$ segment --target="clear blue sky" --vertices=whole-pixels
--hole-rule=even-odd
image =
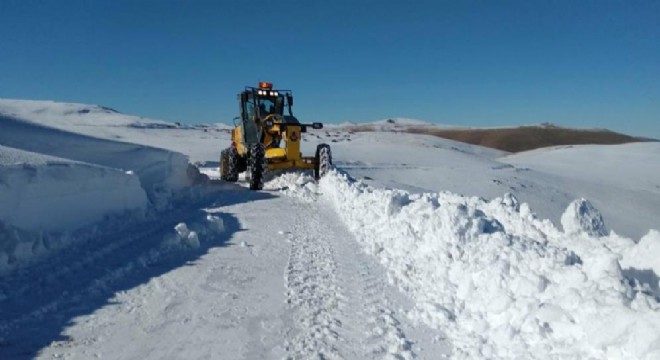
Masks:
[[[237,113],[236,95],[243,87],[264,79],[294,91],[296,115],[303,120],[336,122],[376,120],[391,117],[411,117],[440,123],[476,126],[496,126],[547,122],[576,127],[604,127],[632,134],[660,137],[660,1],[344,1],[234,0],[230,1],[116,0],[63,1],[0,0],[0,97],[89,103],[109,106],[124,112],[154,118],[191,123],[229,122]]]

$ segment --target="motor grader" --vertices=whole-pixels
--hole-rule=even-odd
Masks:
[[[292,113],[293,97],[291,90],[274,90],[272,83],[260,82],[257,87],[247,87],[239,95],[240,116],[234,119],[234,128],[232,132],[232,142],[229,148],[222,150],[220,158],[220,173],[222,181],[237,182],[240,173],[244,172],[250,189],[259,190],[263,188],[263,180],[267,171],[294,169],[312,169],[316,180],[325,175],[331,167],[332,161],[330,145],[319,144],[313,157],[303,156],[300,150],[301,137],[309,128],[322,129],[324,124],[316,122],[309,124],[300,123]]]

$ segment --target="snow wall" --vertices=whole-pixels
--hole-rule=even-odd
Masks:
[[[0,220],[26,230],[49,231],[64,231],[101,219],[107,214],[137,209],[146,210],[147,198],[137,176],[114,169],[73,162],[59,161],[46,161],[42,163],[37,162],[0,166]],[[0,157],[5,157],[8,148],[0,146]]]
[[[52,156],[134,172],[138,177],[142,186],[152,202],[158,202],[163,193],[177,190],[190,184],[191,180],[188,171],[188,160],[185,155],[162,149],[129,143],[100,139],[47,127],[10,117],[0,115],[0,144],[14,148],[36,153],[47,154]]]
[[[170,206],[170,200],[186,187],[200,180],[199,173],[190,165],[185,155],[161,149],[133,144],[94,138],[47,127],[7,116],[0,115],[0,196],[0,273],[7,272],[53,254],[86,236],[69,236],[74,232],[112,218],[141,219],[147,209],[163,209]],[[92,227],[87,232],[95,232]]]
[[[416,310],[408,316],[445,331],[453,344],[455,358],[583,359],[587,358],[660,359],[660,312],[658,282],[660,233],[653,229],[637,243],[607,231],[598,212],[584,199],[577,200],[569,206],[562,218],[563,232],[549,221],[537,219],[526,204],[519,204],[516,198],[509,194],[491,201],[449,193],[411,194],[404,191],[376,189],[338,173],[332,173],[320,181],[318,189],[331,204],[367,252],[377,257],[388,270],[391,281],[415,300]],[[297,183],[286,191],[304,198],[314,193],[307,184]]]

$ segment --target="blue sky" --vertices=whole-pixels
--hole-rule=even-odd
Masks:
[[[99,104],[125,112],[160,119],[193,123],[228,122],[237,114],[236,94],[246,86],[265,80],[294,91],[296,115],[302,120],[335,122],[376,120],[391,117],[411,117],[450,125],[495,126],[550,122],[566,126],[607,128],[636,135],[660,137],[660,1],[300,1],[284,0],[223,1],[121,0],[65,1],[1,0],[0,5],[0,98],[42,99]]]

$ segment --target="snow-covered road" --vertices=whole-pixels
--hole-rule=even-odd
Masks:
[[[250,192],[239,186],[231,186],[221,192],[225,202],[204,201],[199,209],[187,208],[188,215],[177,211],[166,218],[143,224],[151,229],[140,232],[134,228],[122,233],[111,248],[90,253],[91,248],[72,250],[70,259],[62,258],[44,267],[61,268],[67,260],[71,262],[67,275],[52,276],[47,286],[27,287],[21,297],[7,294],[14,299],[31,299],[26,302],[3,306],[2,311],[13,312],[12,321],[2,321],[3,341],[0,350],[3,359],[35,357],[77,359],[102,358],[127,359],[202,358],[243,359],[306,359],[437,358],[450,351],[442,333],[411,322],[405,314],[415,305],[389,284],[384,268],[359,249],[358,244],[327,202],[286,196],[274,190],[260,193]],[[171,243],[174,225],[182,222],[198,230],[201,246],[195,250],[183,242],[173,249]],[[225,232],[204,237],[199,225],[204,221],[204,213],[223,220]],[[46,281],[39,274],[23,274],[22,282]],[[58,294],[47,291],[57,288]]]
[[[438,358],[448,353],[448,345],[438,340],[443,337],[440,332],[431,330],[421,325],[413,326],[401,310],[413,305],[386,282],[386,275],[382,267],[364,253],[331,208],[324,203],[293,200],[296,213],[291,231],[284,233],[291,245],[286,274],[287,299],[296,329],[296,335],[286,343],[294,358],[306,359],[319,357],[333,359],[372,359],[376,358],[411,359],[417,354],[424,358]]]

